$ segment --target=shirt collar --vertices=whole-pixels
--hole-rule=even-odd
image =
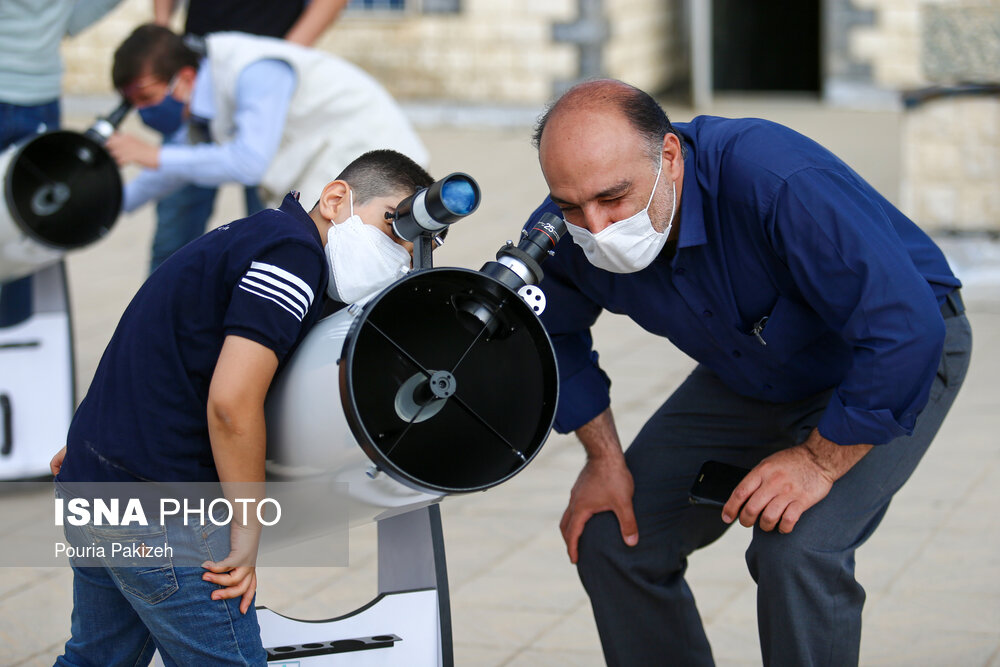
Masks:
[[[696,169],[695,149],[691,137],[678,130],[682,136],[688,153],[684,159],[684,178],[681,197],[681,207],[679,213],[679,226],[678,249],[702,245],[707,242],[703,209],[702,194],[698,184],[698,175]]]
[[[299,202],[299,192],[292,191],[287,194],[279,208],[279,210],[305,225],[311,230],[311,236],[323,247],[323,242],[313,220]]]

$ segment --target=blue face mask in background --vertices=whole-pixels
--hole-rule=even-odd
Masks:
[[[172,93],[176,83],[176,76],[169,85],[164,99],[159,104],[139,108],[138,112],[144,124],[160,133],[166,137],[173,135],[181,126],[183,122],[184,103],[173,98]]]

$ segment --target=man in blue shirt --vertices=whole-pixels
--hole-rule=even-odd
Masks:
[[[555,429],[576,432],[588,455],[559,526],[592,604],[609,665],[712,665],[711,652],[692,595],[683,578],[688,555],[718,538],[734,520],[755,528],[745,560],[758,586],[758,622],[765,665],[847,665],[857,663],[864,591],[854,578],[854,550],[869,537],[934,436],[964,379],[972,340],[955,278],[934,242],[824,147],[786,128],[763,120],[702,117],[673,126],[651,96],[618,81],[597,81],[580,84],[561,97],[541,119],[534,135],[550,197],[531,218],[547,211],[565,216],[569,232],[546,265],[544,322],[556,346],[562,383]],[[651,333],[667,338],[699,363],[690,376],[655,412],[623,455],[610,407],[609,383],[592,348],[590,328],[603,309],[627,315]],[[688,493],[701,465],[709,459],[751,468],[721,511],[689,506]]]
[[[329,257],[345,257],[386,268],[377,275],[369,271],[365,291],[378,291],[399,276],[399,267],[383,261],[387,254],[408,265],[412,245],[392,236],[385,217],[400,200],[433,182],[429,175],[411,159],[386,149],[361,155],[325,188],[308,214],[290,194],[280,206],[218,228],[182,248],[149,277],[126,309],[71,424],[65,448],[51,461],[59,492],[66,497],[83,482],[220,482],[228,499],[233,485],[260,484],[264,479],[265,449],[264,401],[272,380],[321,313],[324,292],[336,300],[351,289],[351,278],[330,264]],[[71,637],[56,665],[146,665],[157,647],[168,665],[264,665],[265,657],[252,604],[256,587],[255,548],[239,550],[238,540],[256,529],[233,522],[229,530],[197,525],[154,525],[135,536],[133,526],[66,526],[70,544],[142,541],[143,546],[187,545],[208,557],[202,568],[159,552],[139,569],[107,561],[74,568],[74,606]]]

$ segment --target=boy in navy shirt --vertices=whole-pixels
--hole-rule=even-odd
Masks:
[[[393,236],[385,217],[399,201],[433,181],[412,159],[383,149],[362,155],[324,188],[317,204],[307,213],[290,193],[280,206],[218,228],[182,248],[149,277],[128,306],[102,358],[89,391],[76,412],[64,448],[51,461],[58,486],[82,482],[219,482],[226,485],[263,482],[265,457],[264,401],[272,380],[321,313],[324,292],[343,302],[341,295],[377,291],[400,276],[400,258],[409,266],[410,245]],[[74,567],[74,605],[71,637],[56,664],[146,665],[157,647],[166,664],[265,664],[253,603],[256,581],[252,555],[237,558],[238,524],[234,521],[230,531],[194,526],[175,536],[173,527],[155,526],[163,535],[143,535],[144,545],[204,541],[203,550],[216,556],[201,567],[179,567],[169,561],[142,568]],[[362,261],[369,270],[361,284],[329,262],[339,256]],[[113,527],[66,527],[85,545],[104,538]]]

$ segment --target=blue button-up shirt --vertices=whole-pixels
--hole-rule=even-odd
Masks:
[[[555,429],[565,433],[584,425],[609,406],[609,380],[599,366],[589,330],[602,310],[625,314],[651,333],[666,337],[687,354],[716,373],[735,393],[772,402],[793,401],[835,388],[818,426],[822,436],[841,444],[882,444],[912,431],[916,416],[926,403],[942,350],[944,329],[940,306],[947,294],[960,286],[939,249],[922,231],[844,163],[822,146],[783,126],[757,119],[727,119],[703,116],[675,127],[686,145],[676,253],[664,252],[642,271],[619,275],[592,266],[567,233],[543,266],[546,275],[541,285],[549,304],[541,317],[554,342],[560,369],[561,389]],[[560,213],[549,199],[532,215],[529,226],[544,212]]]

